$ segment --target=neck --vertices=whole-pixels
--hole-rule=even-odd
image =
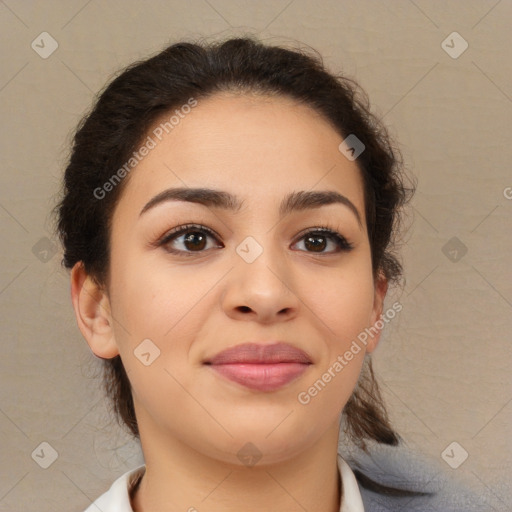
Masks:
[[[277,463],[263,464],[264,458],[252,466],[233,464],[209,457],[167,436],[154,436],[155,432],[146,437],[141,429],[141,441],[146,463],[146,471],[132,499],[133,512],[179,511],[198,512],[228,512],[235,511],[254,512],[263,510],[269,512],[285,510],[289,511],[320,510],[328,512],[339,512],[341,499],[340,477],[337,462],[338,424],[336,424],[315,444],[293,457]],[[143,439],[150,439],[151,443],[145,443]]]

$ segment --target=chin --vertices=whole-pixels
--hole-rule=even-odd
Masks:
[[[222,440],[217,438],[218,443],[215,443],[215,454],[210,454],[215,458],[229,464],[250,467],[254,465],[263,466],[277,464],[293,458],[314,444],[317,439],[321,437],[321,431],[315,436],[311,425],[307,432],[301,432],[301,429],[293,429],[291,424],[285,425],[281,418],[281,424],[273,422],[262,422],[244,426],[240,425],[235,431],[229,430],[233,437],[222,436]],[[209,441],[211,450],[213,441],[210,437]]]

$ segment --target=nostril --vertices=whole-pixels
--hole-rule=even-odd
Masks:
[[[238,309],[242,312],[247,312],[251,311],[250,307],[246,306],[240,306]]]

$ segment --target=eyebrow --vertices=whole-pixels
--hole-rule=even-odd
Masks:
[[[229,192],[205,188],[171,188],[163,191],[152,198],[142,209],[139,215],[140,216],[157,205],[169,201],[183,201],[200,204],[208,207],[224,209],[236,212],[242,207],[243,201]],[[361,217],[355,205],[345,196],[335,191],[328,191],[296,191],[289,194],[282,200],[279,210],[279,214],[281,218],[293,212],[335,204],[341,204],[347,207],[352,211],[361,227],[362,223]]]

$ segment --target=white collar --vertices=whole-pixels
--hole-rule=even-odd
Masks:
[[[355,476],[352,470],[345,460],[338,453],[338,468],[341,475],[341,479],[343,491],[342,496],[342,500],[340,508],[340,512],[364,512],[364,507],[358,484]]]
[[[145,465],[142,465],[132,470],[127,472],[118,478],[112,485],[109,490],[102,495],[93,503],[89,506],[85,512],[133,512],[130,502],[129,491],[138,479],[145,471]],[[364,508],[359,488],[353,471],[343,458],[338,453],[338,469],[341,476],[342,488],[342,502],[340,508],[340,512],[364,512]]]

